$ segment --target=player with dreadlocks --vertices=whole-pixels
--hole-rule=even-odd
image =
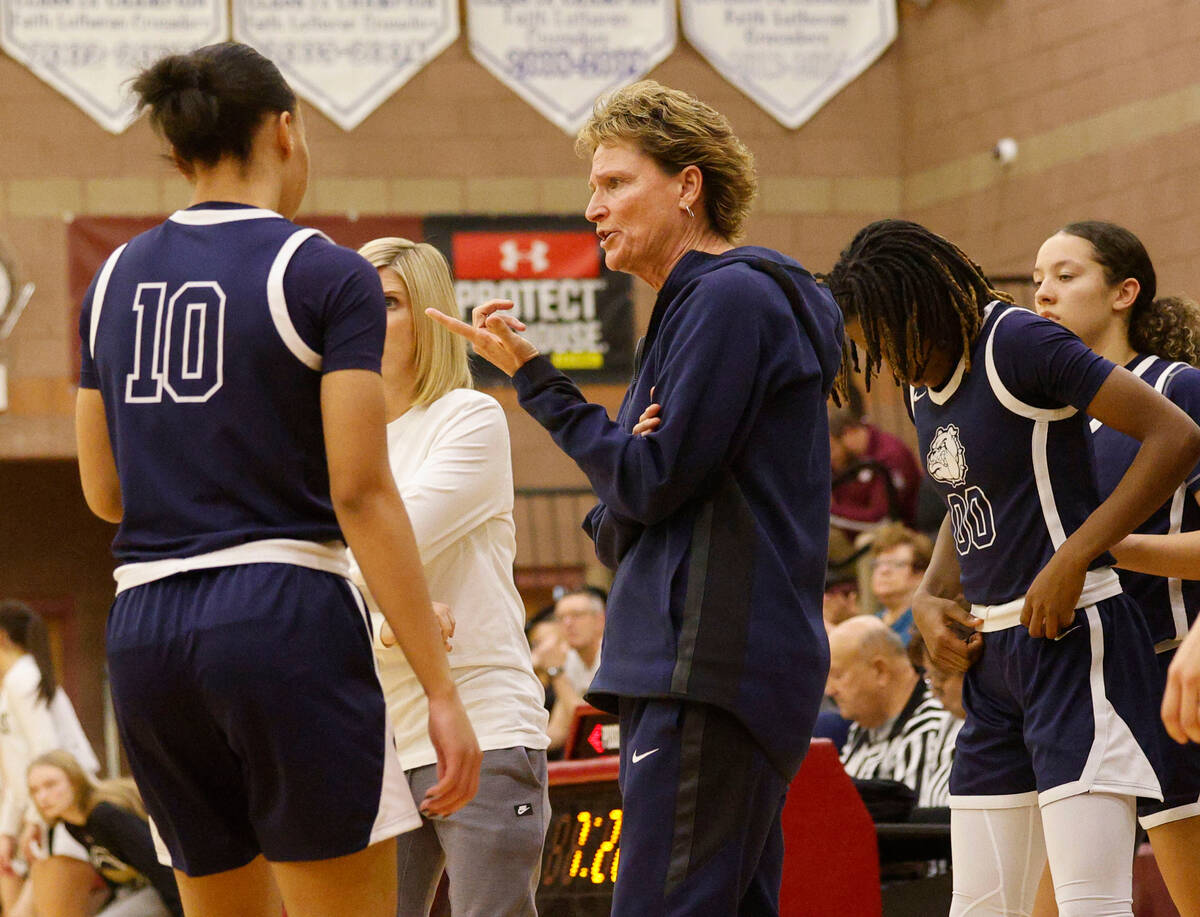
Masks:
[[[849,321],[859,324],[868,380],[887,364],[905,391],[930,479],[949,510],[914,607],[917,623],[940,665],[968,668],[963,691],[967,720],[958,739],[950,786],[955,870],[952,915],[1028,914],[1047,853],[1061,915],[1130,915],[1137,796],[1162,798],[1152,762],[1158,759],[1153,647],[1143,618],[1123,593],[1107,550],[1164,501],[1200,459],[1200,430],[1182,411],[1126,370],[1097,355],[1065,328],[1012,304],[1011,299],[992,289],[979,267],[956,246],[915,223],[885,220],[860,230],[826,280]],[[1087,413],[1141,442],[1138,454],[1109,498],[1100,502],[1091,465]],[[952,601],[962,595],[972,608],[969,616]],[[979,631],[966,641],[957,635],[964,625]]]

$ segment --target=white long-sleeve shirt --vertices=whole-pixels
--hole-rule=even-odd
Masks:
[[[32,655],[25,654],[14,663],[0,683],[0,774],[3,786],[0,798],[0,834],[17,835],[29,805],[26,772],[33,759],[48,751],[61,748],[71,752],[86,771],[95,773],[99,765],[66,695],[60,687],[49,705],[38,693],[42,675]]]
[[[524,630],[524,607],[514,583],[512,570],[516,552],[510,443],[504,411],[492,397],[469,389],[455,389],[428,405],[414,407],[388,425],[389,461],[413,527],[431,598],[450,607],[457,625],[449,660],[456,686],[483,751],[518,746],[539,749],[549,746],[543,688],[533,671]],[[383,647],[376,638],[376,654],[402,766],[407,770],[437,761],[427,730],[428,706],[418,680],[398,647]],[[350,575],[365,592],[378,625],[382,620],[355,563]]]

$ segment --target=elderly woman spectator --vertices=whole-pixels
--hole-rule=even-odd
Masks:
[[[444,636],[451,641],[450,669],[483,753],[479,792],[468,804],[445,820],[423,817],[421,827],[397,838],[398,916],[428,914],[444,869],[448,875],[450,904],[454,915],[536,917],[534,898],[549,810],[547,783],[547,714],[523,629],[526,612],[512,577],[516,547],[508,428],[502,408],[492,397],[472,389],[465,343],[428,318],[424,309],[455,311],[453,287],[446,260],[433,246],[400,238],[380,238],[367,243],[359,251],[377,269],[388,308],[382,367],[389,463],[409,515],[435,610],[442,609]],[[415,798],[422,797],[438,780],[437,755],[427,728],[428,708],[419,680],[380,614],[375,613],[376,654],[400,760]],[[351,575],[369,595],[356,564]]]
[[[589,218],[595,226],[608,267],[638,276],[658,292],[635,375],[615,423],[518,333],[523,327],[497,300],[475,308],[471,325],[434,316],[469,338],[478,353],[513,377],[520,403],[583,470],[600,500],[584,522],[602,562],[614,569],[601,662],[586,699],[619,715],[624,818],[613,914],[777,914],[782,865],[781,813],[787,786],[806,752],[825,683],[827,644],[821,612],[829,520],[830,474],[826,401],[843,358],[841,321],[832,298],[797,261],[767,248],[739,245],[756,187],[752,156],[720,113],[685,93],[645,80],[601,99],[578,137],[578,150],[591,158]]]
[[[931,558],[933,544],[928,537],[909,528],[901,523],[888,523],[875,531],[868,554],[868,562],[871,574],[871,590],[879,606],[875,614],[897,634],[904,643],[908,644],[913,627],[912,600]]]

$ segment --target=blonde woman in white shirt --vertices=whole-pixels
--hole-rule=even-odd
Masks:
[[[447,819],[424,819],[421,828],[398,838],[399,915],[428,914],[443,868],[447,874],[454,917],[531,917],[549,811],[546,778],[547,717],[542,686],[534,673],[524,633],[524,607],[514,583],[515,532],[509,435],[503,410],[493,398],[472,389],[465,342],[425,316],[428,306],[456,316],[457,309],[449,268],[434,246],[387,237],[367,243],[359,252],[378,269],[389,310],[383,364],[390,464],[411,519],[432,600],[448,607],[453,618],[443,629],[454,637],[449,658],[455,682],[484,754],[479,791],[473,801]],[[376,653],[401,762],[415,793],[436,781],[435,755],[425,729],[424,698],[413,672],[376,615]]]
[[[6,916],[23,917],[32,913],[33,893],[39,888],[51,888],[83,873],[90,878],[91,870],[86,850],[79,844],[65,845],[53,857],[37,856],[21,863],[21,841],[42,841],[40,824],[30,802],[24,776],[32,760],[44,752],[61,748],[70,751],[88,772],[96,773],[100,766],[66,695],[58,685],[50,655],[46,625],[39,615],[21,602],[6,600],[0,603],[0,796],[0,896]],[[40,853],[45,846],[37,842],[32,848]],[[32,882],[23,881],[27,868]]]

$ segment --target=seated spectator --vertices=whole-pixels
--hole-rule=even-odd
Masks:
[[[545,706],[548,711],[553,709],[555,694],[546,670],[547,666],[545,658],[550,647],[563,641],[561,624],[553,617],[554,605],[550,604],[538,610],[526,623],[524,630],[531,652],[531,659],[535,671],[545,690]]]
[[[835,566],[831,564],[827,569],[826,584],[823,600],[823,616],[827,637],[836,626],[861,613],[856,573],[852,565]],[[827,687],[813,730],[813,738],[825,738],[831,740],[840,753],[848,734],[850,722],[840,714],[836,704],[829,695]]]
[[[548,728],[551,755],[560,754],[565,745],[576,707],[584,703],[583,697],[599,665],[604,623],[606,593],[597,587],[586,586],[559,597],[554,606],[553,621],[557,628],[539,626],[540,633],[535,641],[534,630],[530,630],[531,654],[535,669],[546,685],[548,699],[552,692],[554,697]]]
[[[844,407],[831,407],[829,415],[831,459],[834,480],[831,511],[833,527],[854,537],[854,533],[866,531],[885,520],[898,520],[912,526],[916,516],[918,488],[922,475],[921,468],[911,449],[901,439],[864,422],[861,392],[852,386],[849,402]]]
[[[27,818],[30,808],[25,776],[31,760],[41,753],[58,748],[68,749],[91,773],[99,770],[99,764],[76,716],[72,704],[60,686],[51,655],[48,633],[44,620],[33,609],[17,600],[0,601],[0,897],[6,917],[26,917],[33,913],[35,890],[58,884],[60,873],[91,869],[82,852],[61,850],[59,855],[47,856],[44,846],[35,848],[29,843],[39,830],[36,819]],[[82,855],[83,861],[65,862]],[[23,881],[27,871],[30,881]]]
[[[827,631],[860,612],[857,579],[856,573],[852,567],[831,567],[827,571],[826,584],[823,600],[823,617]]]
[[[570,648],[563,665],[566,674],[580,695],[586,692],[599,666],[605,619],[607,595],[603,590],[592,586],[584,586],[579,589],[562,595],[555,603],[554,617],[562,624],[564,636]]]
[[[914,792],[918,807],[945,804],[930,795],[938,787],[925,785],[929,774],[937,770],[934,762],[940,762],[950,713],[935,699],[906,654],[904,643],[892,629],[874,616],[857,616],[834,628],[830,638],[831,663],[828,690],[844,717],[853,721],[840,757],[849,776],[859,779],[883,779],[901,782]]]
[[[94,781],[68,751],[54,750],[36,757],[28,769],[28,790],[32,801],[49,828],[47,852],[53,857],[67,850],[82,851],[110,889],[109,898],[99,913],[129,917],[182,917],[183,911],[173,871],[158,862],[143,804],[131,780]],[[93,870],[81,861],[79,871],[70,877],[61,874],[53,889],[38,890],[37,898],[43,913],[84,913],[93,887]]]
[[[879,606],[875,614],[899,636],[904,644],[908,644],[913,625],[912,598],[921,582],[932,555],[932,544],[929,538],[912,530],[900,523],[890,523],[876,530],[867,556],[871,573],[870,586]]]

